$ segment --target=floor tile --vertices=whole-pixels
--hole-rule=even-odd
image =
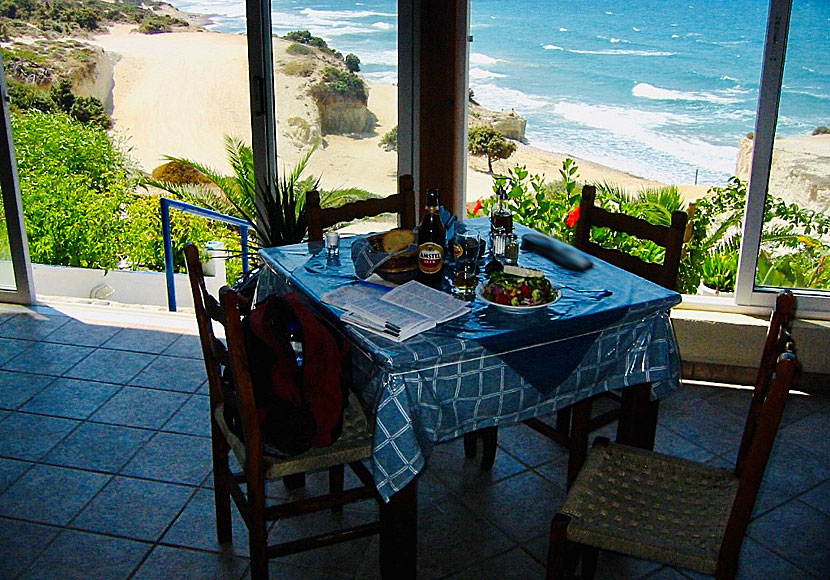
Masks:
[[[67,377],[93,380],[112,383],[125,383],[135,376],[155,358],[152,354],[99,348],[65,374]]]
[[[210,471],[212,463],[210,439],[185,435],[166,433],[159,433],[122,469],[122,474],[168,482],[199,485]]]
[[[713,457],[713,453],[693,443],[678,433],[674,431],[664,423],[661,423],[658,418],[658,425],[655,440],[655,451],[699,462],[705,462]]]
[[[813,487],[822,481],[830,479],[830,456],[826,457],[797,445],[790,445],[786,440],[778,439],[774,445],[764,479],[787,491],[791,497]]]
[[[107,482],[111,476],[71,469],[42,465],[36,465],[19,479],[0,496],[0,515],[65,526]]]
[[[20,580],[113,580],[126,579],[138,565],[152,546],[148,544],[73,530],[64,530],[38,559],[29,571]]]
[[[59,376],[66,372],[91,353],[93,348],[41,342],[33,345],[5,363],[2,368],[8,370]]]
[[[43,462],[62,466],[75,467],[110,473],[117,473],[153,435],[153,431],[113,425],[85,422],[53,448],[51,452],[44,458]]]
[[[72,430],[78,425],[77,421],[60,418],[55,418],[16,412],[0,423],[0,455],[18,459],[37,460],[41,458]]]
[[[0,517],[0,578],[7,579],[14,578],[31,564],[59,532],[58,528],[23,521],[19,521]]]
[[[565,497],[564,488],[550,482],[536,473],[525,472],[489,487],[483,492],[476,494],[465,494],[460,500],[478,514],[506,533],[513,540],[519,542],[527,541],[548,530],[552,519]]]
[[[210,402],[209,397],[197,394],[192,396],[173,416],[163,427],[164,431],[174,432],[209,437],[211,433],[210,420]]]
[[[731,413],[722,409],[712,402],[699,398],[686,400],[683,404],[670,407],[661,403],[659,423],[664,423],[675,432],[693,444],[715,454],[736,454],[742,438],[744,423]]]
[[[453,441],[436,446],[427,461],[430,472],[444,483],[449,490],[459,493],[480,491],[485,487],[506,478],[526,470],[526,466],[501,449],[497,451],[496,458],[492,469],[488,471],[481,469],[482,443],[478,442],[478,452],[475,458],[466,459],[463,444],[463,437]]]
[[[200,579],[223,580],[239,580],[243,575],[247,566],[247,561],[241,558],[228,555],[193,551],[163,546],[156,546],[153,551],[139,569],[132,580],[189,580]]]
[[[38,340],[42,339],[69,321],[69,317],[58,315],[50,315],[46,316],[33,312],[31,313],[22,313],[14,316],[0,325],[0,336],[5,337],[32,340]]]
[[[199,335],[182,335],[177,339],[161,353],[164,355],[180,357],[195,358],[203,361],[203,356],[200,339]]]
[[[0,494],[13,484],[21,475],[33,465],[33,463],[11,459],[0,458]]]
[[[821,456],[826,463],[830,463],[830,410],[812,414],[780,429],[777,441],[777,445],[794,445],[802,448],[813,454]]]
[[[124,350],[136,352],[158,354],[167,348],[179,338],[180,334],[152,330],[125,328],[101,345],[105,348]]]
[[[34,374],[5,371],[0,371],[0,408],[13,409],[17,409],[53,381],[56,377]]]
[[[531,467],[535,467],[547,463],[559,455],[562,449],[557,443],[522,424],[499,428],[499,445],[514,457],[523,463]]]
[[[120,389],[121,385],[102,383],[73,379],[59,378],[41,391],[26,403],[21,409],[27,412],[79,419],[85,419]]]
[[[194,393],[206,379],[205,364],[199,359],[164,356],[159,356],[130,381],[131,385]]]
[[[186,394],[134,387],[125,387],[116,394],[95,413],[91,416],[91,420],[128,426],[157,429],[164,425],[185,402],[189,398]]]
[[[0,338],[0,365],[2,365],[22,352],[35,344],[33,341],[8,338]]]
[[[798,499],[816,509],[818,509],[830,517],[830,480],[825,480],[825,481],[808,491],[798,496]]]
[[[747,537],[744,541],[740,556],[738,572],[735,580],[755,580],[759,579],[792,580],[804,580],[805,572],[789,563],[784,559],[773,553],[751,538]]]
[[[830,558],[827,557],[830,544],[830,516],[817,510],[798,500],[793,500],[758,518],[750,524],[748,535],[766,548],[783,557],[792,564],[803,570],[807,570],[819,578],[830,578]]]
[[[173,525],[166,533],[162,539],[162,543],[169,545],[212,551],[224,551],[247,557],[249,553],[248,534],[247,529],[241,516],[233,503],[231,505],[233,539],[231,546],[222,546],[217,542],[216,527],[216,519],[214,503],[214,493],[210,490],[200,489],[192,497],[183,511],[178,517]]]
[[[525,580],[529,578],[543,578],[545,574],[545,568],[533,559],[529,555],[519,548],[515,548],[507,552],[476,563],[463,571],[453,575],[447,576],[447,580],[480,580],[484,578],[497,578],[501,580]]]
[[[85,323],[78,320],[72,319],[65,324],[54,330],[43,339],[48,342],[54,342],[66,344],[72,344],[82,346],[95,347],[99,346],[120,331],[121,327],[89,323]]]
[[[194,491],[191,487],[119,477],[115,477],[106,486],[83,510],[71,523],[72,527],[142,540],[153,541],[158,539],[179,514]]]

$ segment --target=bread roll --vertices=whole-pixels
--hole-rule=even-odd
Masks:
[[[390,231],[383,235],[382,240],[382,247],[383,251],[390,254],[402,251],[415,242],[413,230],[398,228]]]

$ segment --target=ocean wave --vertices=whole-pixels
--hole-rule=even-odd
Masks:
[[[632,30],[636,32],[639,32],[641,29],[637,27],[632,27]]]
[[[738,102],[740,99],[730,97],[720,96],[707,92],[690,92],[671,89],[660,88],[647,83],[639,83],[632,88],[632,95],[636,97],[657,100],[692,101],[706,102],[720,104],[730,104]]]
[[[272,30],[277,34],[283,34],[296,30],[308,30],[314,35],[329,41],[333,38],[345,35],[372,35],[381,33],[382,31],[367,24],[345,20],[334,21],[323,18],[309,18],[298,12],[272,12]]]
[[[594,105],[562,101],[553,106],[554,113],[568,121],[605,132],[632,148],[636,146],[648,148],[693,166],[704,166],[711,170],[726,173],[733,172],[738,147],[712,144],[697,137],[688,129],[696,126],[695,120],[686,116],[669,113],[659,113],[619,107]]]
[[[633,56],[660,57],[673,56],[677,53],[672,52],[662,51],[639,50],[625,49],[613,49],[591,50],[586,50],[568,49],[567,51],[575,54],[598,55],[609,55],[618,56],[622,55]]]
[[[379,21],[380,22],[376,22],[371,25],[372,27],[377,29],[386,31],[391,30],[395,27],[394,26],[393,24],[387,22]]]
[[[369,17],[380,17],[397,18],[397,14],[393,12],[385,12],[366,10],[319,10],[312,8],[303,8],[300,12],[308,17],[323,20],[336,21],[346,19],[361,19]]]
[[[245,2],[234,3],[230,3],[226,0],[197,0],[193,1],[185,0],[179,0],[172,3],[176,8],[183,11],[197,14],[216,15],[228,18],[243,18],[246,13]]]
[[[495,64],[500,62],[504,62],[503,60],[491,57],[487,55],[480,53],[472,53],[469,58],[470,64],[484,66]]]
[[[371,83],[378,84],[397,85],[398,81],[398,76],[396,71],[383,71],[381,72],[361,72],[361,74],[365,79],[367,81]]]
[[[565,50],[561,47],[556,45],[550,44],[547,44],[542,46],[546,50],[550,50],[561,51]]]
[[[481,80],[499,78],[503,78],[508,75],[497,73],[484,69],[477,67],[473,67],[469,69],[469,77],[472,79]]]
[[[512,108],[518,110],[534,110],[538,111],[546,108],[550,106],[550,101],[545,97],[538,95],[528,94],[518,90],[501,86],[491,83],[479,83],[477,82],[472,84],[475,94],[476,100],[484,106],[494,110],[508,110]]]
[[[396,67],[398,64],[398,54],[397,50],[371,50],[361,49],[358,55],[362,64],[373,65]]]
[[[567,28],[561,27],[557,30],[559,30],[559,32],[567,32],[568,30]]]
[[[738,82],[739,80],[738,78],[732,77],[728,75],[723,75],[718,78],[721,80],[730,81],[734,82]]]

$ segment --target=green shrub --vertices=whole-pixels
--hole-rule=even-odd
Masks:
[[[830,127],[826,126],[819,126],[813,130],[812,135],[823,135],[830,134]]]
[[[354,53],[350,53],[346,55],[344,61],[349,72],[356,73],[360,71],[360,60]]]
[[[8,81],[8,89],[10,104],[12,107],[22,111],[31,110],[38,110],[42,112],[50,112],[55,110],[55,104],[48,92],[33,86],[16,81],[10,78]]]
[[[86,97],[77,97],[70,111],[70,115],[79,122],[87,124],[96,124],[105,129],[109,129],[112,125],[112,120],[106,112],[101,102],[95,97],[90,96]]]
[[[312,93],[320,102],[326,102],[333,95],[343,99],[353,99],[358,101],[365,105],[368,101],[368,93],[364,81],[356,74],[333,67],[329,66],[323,69],[323,80],[312,88]]]
[[[69,114],[75,102],[76,98],[72,91],[72,82],[68,79],[62,79],[57,85],[53,85],[49,93],[52,100],[59,109]]]
[[[286,48],[286,53],[290,55],[307,55],[312,54],[313,50],[310,47],[300,43],[294,42]]]
[[[388,151],[398,151],[398,129],[397,125],[396,125],[382,137],[379,143],[379,146],[382,147]]]

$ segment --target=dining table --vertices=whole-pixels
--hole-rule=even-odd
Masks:
[[[584,253],[592,267],[583,271],[566,268],[546,257],[521,248],[517,265],[542,271],[557,291],[558,298],[547,307],[516,313],[490,304],[478,297],[469,303],[469,312],[399,343],[339,320],[343,311],[322,301],[323,293],[348,285],[364,284],[356,275],[350,249],[362,236],[341,237],[338,255],[332,255],[319,241],[259,250],[259,255],[266,266],[258,278],[257,297],[294,290],[303,295],[318,314],[329,319],[351,343],[355,393],[363,406],[373,432],[373,451],[369,467],[379,494],[386,502],[388,528],[381,536],[381,570],[384,578],[416,578],[417,530],[416,488],[418,475],[426,469],[434,446],[480,429],[553,416],[557,412],[605,392],[638,389],[647,402],[656,401],[679,388],[680,362],[668,311],[681,300],[680,295]],[[623,410],[621,432],[634,433],[655,417],[637,416],[638,408]],[[455,225],[488,238],[491,225],[488,218],[474,218]],[[625,441],[646,446],[653,443],[653,424],[645,429],[645,440]],[[513,230],[519,237],[533,230],[516,223]]]

